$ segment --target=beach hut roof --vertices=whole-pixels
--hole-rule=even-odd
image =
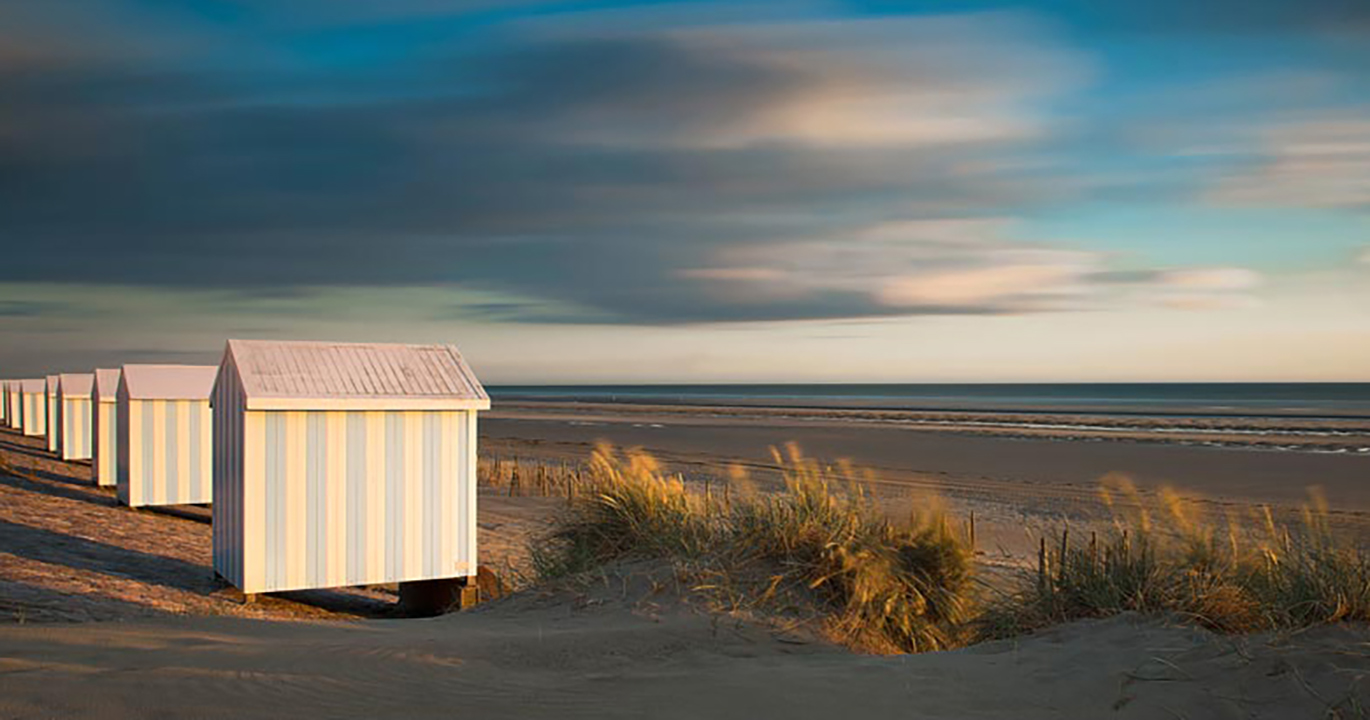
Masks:
[[[117,391],[120,375],[120,369],[106,369],[102,368],[94,370],[94,395],[98,401],[114,401],[117,396]]]
[[[489,397],[455,346],[448,344],[401,344],[288,341],[230,340],[226,348],[225,367],[236,370],[248,409],[489,409]]]
[[[18,381],[20,387],[20,391],[26,393],[40,393],[45,391],[46,384],[46,380],[42,378],[36,378],[34,379],[25,379]]]
[[[94,375],[90,373],[64,373],[59,376],[59,385],[63,395],[78,395],[89,396],[94,379]]]
[[[218,371],[217,366],[166,365],[137,364],[122,366],[123,381],[128,391],[129,398],[134,400],[157,399],[174,399],[207,400],[210,394]]]
[[[55,395],[56,393],[58,380],[60,376],[56,374],[46,376],[46,390],[48,395]]]

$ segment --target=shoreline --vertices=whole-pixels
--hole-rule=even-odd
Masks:
[[[1125,418],[1226,419],[1273,419],[1370,422],[1370,413],[1355,411],[1338,412],[1325,409],[1315,412],[1313,408],[1270,408],[1261,413],[1233,406],[1200,406],[1194,410],[1179,409],[1171,405],[1141,405],[1131,410],[1103,404],[1025,404],[1018,406],[977,405],[972,403],[915,405],[871,404],[856,400],[831,400],[824,404],[741,398],[728,398],[729,402],[719,402],[723,398],[676,399],[660,397],[621,399],[610,397],[591,399],[569,397],[522,395],[515,397],[495,397],[491,398],[499,405],[547,404],[622,406],[651,406],[685,408],[713,408],[718,407],[804,411],[893,412],[920,413],[1019,415],[1084,415]]]
[[[929,411],[832,408],[806,408],[751,405],[715,405],[564,401],[497,401],[487,416],[493,419],[537,419],[573,422],[583,421],[694,422],[729,422],[822,424],[884,426],[923,431],[1045,439],[1090,439],[1249,448],[1266,450],[1370,455],[1370,421],[1342,418],[1312,420],[1277,416],[1234,416],[1212,417],[1029,412],[1025,411]]]
[[[875,419],[834,410],[800,417],[788,412],[722,411],[620,405],[500,403],[481,419],[481,435],[487,452],[502,444],[510,452],[567,459],[587,452],[600,439],[621,447],[642,447],[668,461],[725,473],[729,464],[763,467],[772,463],[768,449],[796,441],[808,455],[830,462],[842,458],[878,472],[888,484],[972,489],[979,484],[1014,493],[1093,494],[1100,479],[1116,472],[1127,475],[1146,491],[1169,486],[1190,497],[1212,501],[1297,507],[1307,501],[1309,487],[1321,486],[1335,510],[1370,513],[1370,453],[1324,451],[1346,443],[1344,438],[1308,438],[1295,449],[1270,449],[1268,435],[1238,436],[1224,431],[1197,427],[1157,437],[1154,431],[1130,428],[1107,433],[923,424]]]

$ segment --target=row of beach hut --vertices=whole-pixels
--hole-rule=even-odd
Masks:
[[[27,436],[45,438],[48,450],[66,461],[89,461],[93,484],[114,488],[119,501],[131,507],[212,504],[213,563],[216,573],[251,597],[263,592],[459,579],[476,575],[476,498],[477,412],[490,408],[487,394],[455,346],[229,340],[219,366],[133,364],[36,378],[0,381],[0,422]]]

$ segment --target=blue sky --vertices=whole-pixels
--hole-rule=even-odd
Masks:
[[[0,6],[0,285],[0,373],[24,375],[144,360],[213,361],[227,336],[457,342],[491,382],[772,381],[1370,380],[1370,8],[1362,2],[868,2],[644,3],[441,0],[162,1],[98,0],[75,4],[21,0]]]

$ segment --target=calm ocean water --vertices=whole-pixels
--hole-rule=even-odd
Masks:
[[[1226,415],[1370,418],[1370,383],[1084,383],[1080,384],[741,384],[493,386],[487,389],[495,400],[546,400],[670,404],[716,404],[782,407],[811,407],[1024,412],[1090,412],[1112,414]]]

